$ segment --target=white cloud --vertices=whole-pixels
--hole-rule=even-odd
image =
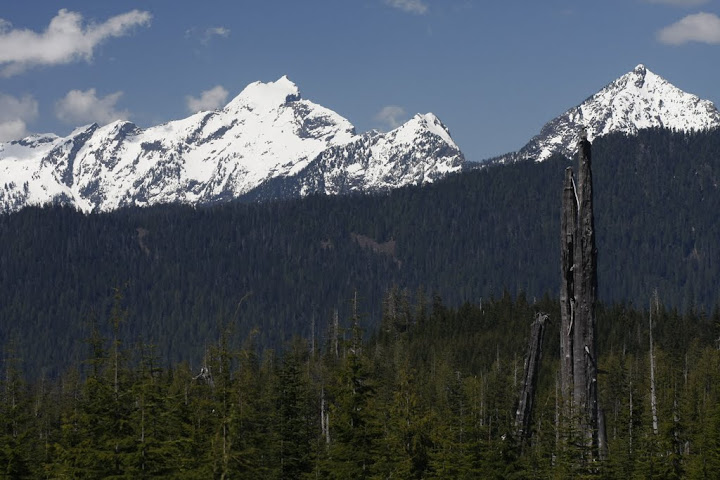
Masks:
[[[696,6],[708,3],[709,0],[646,0],[646,2],[651,3],[655,3],[671,5],[686,7]]]
[[[19,139],[28,135],[27,123],[35,120],[38,114],[38,103],[32,96],[26,95],[21,98],[17,98],[10,95],[0,94],[0,141],[6,141]]]
[[[38,33],[27,29],[13,29],[10,23],[0,18],[0,66],[4,66],[0,71],[3,76],[9,76],[20,73],[33,66],[65,64],[80,60],[91,61],[95,47],[108,38],[126,35],[130,29],[136,26],[149,24],[151,17],[150,13],[136,10],[115,16],[102,23],[84,25],[82,14],[62,9],[51,20],[45,32]]]
[[[189,39],[199,39],[200,43],[206,46],[209,44],[213,37],[219,37],[228,38],[231,32],[231,30],[225,27],[218,26],[216,27],[211,27],[201,30],[195,27],[186,30],[185,37]]]
[[[720,44],[720,19],[717,15],[708,13],[697,13],[685,17],[679,21],[662,29],[658,33],[658,40],[662,43],[673,45],[680,45],[691,42],[698,42],[712,44]]]
[[[0,142],[16,140],[24,138],[28,135],[27,126],[23,120],[17,119],[9,121],[0,122]]]
[[[219,85],[211,89],[202,92],[199,98],[188,96],[186,98],[187,109],[192,113],[197,113],[195,112],[217,109],[225,105],[228,95],[228,90]]]
[[[425,14],[428,10],[428,5],[422,0],[385,0],[386,4],[392,7],[409,13],[420,14]]]
[[[208,43],[212,37],[217,36],[225,38],[229,37],[230,31],[228,28],[222,27],[211,27],[206,30],[202,39],[203,43]]]
[[[119,91],[98,99],[95,88],[92,88],[86,91],[74,90],[67,93],[65,97],[61,99],[56,103],[55,110],[57,118],[66,123],[74,125],[91,123],[106,124],[118,120],[127,119],[129,116],[129,112],[125,110],[119,111],[115,110],[115,105],[124,92]]]
[[[375,120],[380,122],[387,126],[391,129],[394,129],[401,125],[401,120],[406,114],[405,110],[402,107],[394,105],[389,105],[382,108],[375,116]]]

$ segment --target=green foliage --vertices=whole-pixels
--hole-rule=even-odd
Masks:
[[[312,471],[313,461],[313,445],[317,429],[315,401],[312,395],[313,391],[305,368],[308,361],[308,346],[303,342],[297,342],[285,356],[277,376],[276,390],[277,406],[276,423],[275,427],[279,449],[280,478],[301,478]]]
[[[457,309],[444,306],[442,299],[390,288],[383,303],[384,314],[379,328],[363,340],[360,314],[340,324],[350,335],[338,345],[337,355],[332,341],[320,350],[297,338],[279,354],[258,347],[256,332],[248,336],[239,349],[231,348],[232,322],[225,323],[217,340],[208,346],[202,365],[191,368],[186,362],[164,368],[153,345],[130,347],[121,337],[103,338],[95,326],[86,344],[87,358],[58,379],[40,378],[27,384],[22,378],[20,352],[8,347],[0,387],[0,464],[9,478],[63,477],[88,478],[408,478],[713,478],[720,466],[720,351],[704,330],[712,329],[717,318],[693,311],[683,314],[661,308],[655,313],[654,346],[659,428],[653,431],[649,391],[648,312],[621,305],[599,309],[600,395],[608,432],[608,459],[591,465],[583,462],[583,447],[562,426],[555,382],[558,365],[557,331],[546,339],[546,355],[537,392],[530,441],[521,444],[514,437],[514,411],[522,365],[521,356],[535,311],[557,312],[557,304],[548,298],[530,304],[524,296],[484,300],[482,305],[465,304]],[[691,331],[678,335],[671,325],[688,325]]]

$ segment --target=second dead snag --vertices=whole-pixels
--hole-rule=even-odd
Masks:
[[[524,375],[518,405],[516,412],[515,427],[517,437],[521,439],[528,437],[532,410],[542,354],[542,346],[546,321],[548,316],[539,312],[531,326],[531,334],[527,353],[524,364]]]

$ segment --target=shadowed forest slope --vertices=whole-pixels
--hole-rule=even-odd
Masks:
[[[336,308],[344,319],[349,316],[351,298],[357,290],[364,324],[370,329],[379,322],[382,296],[392,287],[440,295],[449,306],[522,292],[531,300],[548,294],[554,299],[559,287],[559,222],[563,171],[573,160],[553,158],[541,163],[527,162],[463,172],[430,186],[405,188],[380,196],[315,197],[264,204],[238,202],[197,209],[174,205],[85,215],[64,207],[28,208],[0,219],[0,343],[15,343],[26,355],[29,370],[53,372],[78,359],[94,322],[107,332],[114,288],[121,289],[129,314],[118,326],[125,340],[156,344],[161,361],[198,361],[223,324],[236,320],[238,339],[257,326],[260,345],[277,348],[294,335],[321,337]],[[668,307],[709,309],[718,302],[720,230],[716,217],[720,207],[720,131],[689,135],[652,129],[632,138],[613,134],[593,144],[599,299],[606,304],[623,300],[645,306],[654,288]]]

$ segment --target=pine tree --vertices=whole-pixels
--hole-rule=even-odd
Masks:
[[[30,398],[20,368],[20,359],[16,357],[15,347],[11,345],[4,361],[4,375],[0,381],[0,472],[11,478],[32,478],[32,452],[31,448],[33,436],[30,411]]]
[[[376,391],[376,386],[372,377],[367,360],[363,353],[358,323],[355,315],[352,328],[353,335],[347,350],[347,354],[339,367],[337,382],[334,387],[333,400],[330,410],[330,435],[332,440],[330,445],[326,470],[331,478],[343,479],[348,478],[370,478],[374,464],[378,456],[378,440],[380,433],[373,408],[373,401]]]
[[[268,433],[276,411],[272,386],[275,382],[271,378],[275,372],[261,367],[258,357],[255,331],[248,336],[239,354],[239,363],[233,395],[230,429],[233,443],[230,468],[233,478],[251,479],[268,477],[271,460],[275,461],[270,457],[271,445],[274,440]]]
[[[131,424],[133,428],[134,447],[126,473],[134,478],[153,478],[177,475],[181,452],[179,448],[178,438],[173,431],[175,427],[172,422],[180,421],[172,415],[171,397],[169,393],[168,380],[159,365],[153,345],[142,345],[140,363],[130,390],[136,403],[131,415]]]
[[[479,412],[475,411],[481,404],[479,397],[482,388],[477,378],[464,380],[459,370],[454,370],[444,363],[439,369],[441,373],[438,377],[440,388],[444,394],[442,400],[438,399],[435,405],[437,421],[433,433],[433,449],[431,453],[431,478],[450,478],[467,479],[476,478],[479,473],[477,467],[482,455],[482,441],[484,437],[479,419]]]
[[[280,471],[281,478],[299,478],[311,472],[313,464],[312,448],[314,435],[318,431],[307,373],[308,369],[308,345],[301,341],[295,341],[290,351],[286,353],[279,371],[277,386],[278,390],[276,395],[277,401],[276,430],[278,434]]]

